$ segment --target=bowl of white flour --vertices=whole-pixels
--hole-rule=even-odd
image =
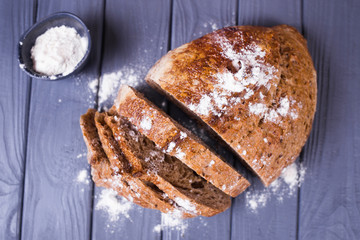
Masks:
[[[66,12],[58,12],[37,23],[27,30],[19,40],[18,51],[19,66],[29,75],[34,78],[49,80],[57,80],[67,78],[79,73],[86,63],[88,59],[91,47],[91,38],[88,29],[81,19],[73,14]]]

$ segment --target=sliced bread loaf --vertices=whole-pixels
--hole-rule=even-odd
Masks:
[[[165,213],[172,212],[176,212],[178,216],[183,218],[194,217],[195,215],[189,213],[175,203],[153,184],[131,176],[128,172],[130,168],[127,168],[125,172],[124,169],[118,169],[119,166],[128,166],[130,165],[125,163],[127,161],[119,150],[116,142],[112,137],[112,132],[107,126],[103,124],[103,120],[95,117],[96,113],[95,109],[89,109],[87,113],[81,116],[80,121],[80,125],[83,133],[84,139],[88,149],[88,158],[91,165],[91,171],[93,179],[96,185],[114,190],[120,195],[142,207],[157,209]],[[119,165],[118,161],[122,161],[123,163]]]
[[[94,117],[95,117],[96,110],[92,109],[89,109],[86,114],[82,115],[80,119],[80,124],[88,151],[88,160],[91,166],[91,173],[94,181],[97,186],[103,186],[101,187],[111,188],[116,191],[120,195],[124,197],[128,200],[133,202],[141,206],[149,208],[151,206],[140,198],[136,196],[136,192],[133,192],[128,185],[122,178],[119,171],[115,171],[111,168],[110,163],[103,149],[95,123]]]
[[[207,216],[212,216],[226,210],[232,204],[229,196],[208,182],[187,166],[175,157],[169,155],[165,153],[155,145],[155,143],[139,132],[137,128],[124,117],[117,115],[106,115],[105,117],[105,121],[111,129],[121,149],[126,157],[133,166],[136,166],[133,171],[137,178],[153,183],[171,199],[178,205],[185,209],[188,213],[192,213]]]
[[[306,41],[293,27],[282,25],[271,28],[248,26],[227,27],[206,35],[169,52],[158,61],[150,70],[146,77],[146,81],[152,86],[169,97],[186,110],[205,123],[237,153],[260,178],[266,186],[276,179],[284,168],[293,162],[299,154],[309,135],[316,108],[316,73],[309,53],[306,46]],[[123,102],[124,97],[120,95],[117,102]],[[130,103],[129,109],[135,107]]]
[[[156,146],[169,155],[175,157],[192,169],[199,175],[230,196],[235,197],[243,191],[249,186],[249,182],[234,169],[213,152],[199,139],[186,129],[172,119],[148,100],[142,95],[129,86],[123,85],[120,89],[115,103],[110,112],[118,114],[128,119],[131,123],[137,127],[138,131],[156,144]]]
[[[96,127],[98,131],[100,140],[102,144],[105,153],[110,161],[110,166],[114,169],[116,177],[119,180],[127,187],[127,189],[131,190],[130,195],[135,199],[141,199],[142,201],[148,203],[146,207],[150,208],[157,209],[165,213],[171,212],[177,209],[183,213],[181,217],[194,217],[195,215],[184,210],[180,208],[168,197],[157,186],[152,183],[148,181],[137,178],[132,176],[133,171],[131,170],[131,166],[123,154],[118,144],[114,138],[111,130],[105,122],[104,118],[104,114],[97,112],[95,115],[95,119]],[[122,171],[118,169],[118,161],[127,161],[129,168],[125,169],[128,171]],[[114,183],[109,187],[113,188],[118,186],[112,179],[105,182]],[[142,206],[144,205],[137,203]],[[119,174],[121,171],[121,175]]]

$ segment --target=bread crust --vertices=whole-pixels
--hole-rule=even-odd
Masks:
[[[227,27],[206,35],[171,51],[160,59],[150,70],[145,79],[150,85],[166,95],[181,107],[209,126],[217,135],[229,145],[238,156],[259,176],[263,183],[267,186],[279,176],[284,168],[295,161],[307,139],[310,133],[316,107],[316,74],[311,57],[306,46],[306,40],[292,27],[285,25],[281,25],[272,28],[248,26]]]
[[[115,103],[112,110],[129,119],[130,122],[136,126],[139,131],[155,143],[159,147],[168,154],[176,157],[202,177],[230,196],[235,197],[245,190],[250,184],[245,178],[213,152],[199,139],[189,131],[173,120],[161,110],[144,98],[144,96],[129,86],[121,86]]]

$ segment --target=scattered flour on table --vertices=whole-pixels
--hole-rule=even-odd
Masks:
[[[84,169],[80,171],[79,172],[77,176],[76,181],[79,183],[89,184],[90,183],[89,174],[88,176],[88,171],[85,169]]]
[[[92,93],[96,93],[98,88],[98,79],[94,79],[90,81],[88,85],[89,88]]]
[[[76,156],[77,159],[81,158],[87,155],[87,153],[85,152],[83,153],[81,153]]]
[[[246,199],[246,205],[252,212],[256,212],[260,208],[265,207],[268,200],[274,197],[280,202],[283,202],[284,197],[288,197],[292,196],[301,185],[304,180],[305,175],[306,171],[305,167],[301,164],[293,163],[285,169],[282,172],[279,178],[272,183],[269,187],[262,190],[248,190],[245,195]]]
[[[94,94],[98,91],[98,101],[99,105],[107,109],[108,106],[103,106],[108,100],[112,103],[116,96],[119,89],[120,85],[125,84],[134,87],[138,87],[143,81],[144,76],[146,72],[146,68],[143,66],[137,66],[133,67],[129,66],[125,66],[120,69],[114,72],[104,73],[100,79],[100,84],[101,86],[99,90],[99,83],[98,79],[94,79],[89,81],[88,86],[90,92]]]
[[[98,197],[99,199],[96,205],[95,209],[98,210],[102,210],[107,213],[109,222],[113,222],[117,221],[122,217],[131,220],[129,213],[133,208],[133,203],[120,196],[117,195],[117,192],[111,189],[103,189]]]
[[[159,232],[162,230],[174,230],[179,231],[183,235],[188,227],[188,223],[187,220],[181,218],[182,214],[182,211],[178,210],[174,210],[173,212],[165,214],[163,213],[161,213],[161,224],[156,225],[153,230],[155,232]]]
[[[220,28],[218,26],[214,21],[210,21],[208,22],[203,24],[204,29],[205,28],[209,28],[207,27],[211,28],[212,31],[214,31]]]

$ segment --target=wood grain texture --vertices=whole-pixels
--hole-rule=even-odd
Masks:
[[[133,86],[142,92],[155,103],[160,105],[164,102],[164,98],[146,85],[144,78],[149,68],[166,52],[168,41],[170,18],[170,1],[164,0],[148,1],[106,0],[105,25],[104,52],[101,73],[100,86],[100,96],[103,89],[110,89],[106,83],[106,78],[112,73],[118,73],[118,77],[112,79],[112,81],[116,81],[120,84],[113,86],[117,89],[121,83]],[[94,210],[92,239],[160,239],[162,233],[154,231],[155,226],[161,223],[161,216],[159,211],[144,209],[134,206],[134,209],[129,212],[130,221],[121,215],[117,222],[110,223],[107,216],[101,211]],[[101,95],[100,97],[100,108],[105,109],[112,106],[116,91],[114,96],[110,97],[105,101],[101,101]],[[100,193],[101,189],[96,188],[95,193],[97,197]],[[95,198],[95,207],[98,203],[99,198]]]
[[[304,31],[318,74],[318,105],[312,133],[304,152],[304,163],[307,169],[307,175],[300,192],[300,204],[299,239],[360,239],[360,116],[359,107],[360,99],[359,95],[360,83],[359,79],[360,53],[359,43],[360,31],[360,3],[356,1],[306,1],[304,3]]]
[[[239,0],[238,21],[238,25],[250,25],[269,26],[273,26],[281,24],[287,24],[297,28],[301,32],[302,25],[301,18],[302,11],[301,8],[301,0],[272,0],[274,1],[260,0],[251,1],[245,0]]]
[[[232,210],[232,239],[296,239],[297,223],[297,195],[296,193],[289,197],[285,196],[282,202],[278,201],[276,194],[271,195],[264,207],[260,207],[254,212],[247,206],[245,194],[244,194],[233,200],[234,204]],[[238,25],[253,25],[272,26],[280,24],[288,24],[296,27],[301,31],[301,10],[300,1],[271,1],[257,0],[253,1],[239,0]],[[256,177],[251,177],[252,186],[247,190],[247,194],[253,196],[257,193],[262,193],[265,188]]]
[[[118,77],[112,78],[120,84],[127,84],[134,87],[144,93],[157,104],[161,105],[165,98],[158,94],[147,85],[144,79],[147,72],[150,68],[167,50],[170,13],[170,1],[165,0],[147,1],[135,0],[137,1],[124,1],[106,0],[106,7],[105,31],[104,48],[104,53],[101,72],[102,76],[100,88],[109,89],[104,80],[112,73],[118,73]],[[102,101],[100,96],[100,107],[104,109],[111,107],[117,92],[111,97],[106,97],[106,101]],[[114,85],[117,89],[119,85]]]
[[[77,176],[81,170],[89,170],[85,154],[86,149],[82,137],[79,125],[80,114],[85,112],[87,108],[94,105],[95,96],[88,88],[89,80],[97,77],[101,42],[102,12],[102,2],[85,0],[81,1],[44,1],[38,1],[38,19],[41,19],[55,12],[62,11],[68,11],[80,16],[88,26],[92,35],[92,51],[91,60],[86,68],[77,78],[55,81],[47,81],[33,80],[32,85],[30,109],[27,160],[25,172],[25,182],[22,233],[22,239],[89,239],[90,235],[92,192],[92,185],[77,182]]]
[[[0,166],[0,239],[18,239],[20,230],[21,212],[23,184],[23,176],[25,165],[26,137],[27,137],[28,106],[30,87],[30,78],[25,75],[19,67],[17,59],[17,44],[20,37],[25,30],[32,25],[33,19],[33,1],[24,1],[19,0],[10,2],[0,1],[0,27],[1,31],[0,38],[1,43],[0,48],[1,55],[0,62],[0,70],[1,74],[0,85]]]
[[[161,212],[150,209],[146,209],[136,205],[132,203],[131,209],[124,214],[119,214],[117,219],[111,220],[111,218],[106,210],[98,209],[96,207],[99,202],[99,198],[104,188],[95,187],[95,193],[93,219],[92,235],[92,239],[97,240],[95,239],[104,240],[108,239],[115,240],[117,239],[121,240],[126,239],[132,240],[145,239],[143,240],[152,239],[160,239],[160,232],[153,231],[156,225],[160,224]]]
[[[173,14],[171,34],[171,50],[190,41],[200,37],[205,34],[226,26],[235,25],[236,13],[236,1],[231,0],[221,1],[215,1],[200,0],[195,1],[187,0],[175,0],[173,6]],[[231,213],[230,209],[211,218],[200,217],[184,221],[188,228],[183,232],[171,229],[165,229],[163,233],[163,239],[230,239]],[[172,117],[204,140],[212,148],[218,150],[218,144],[210,139],[207,134],[196,122],[192,120],[175,106],[169,103],[169,113]]]

